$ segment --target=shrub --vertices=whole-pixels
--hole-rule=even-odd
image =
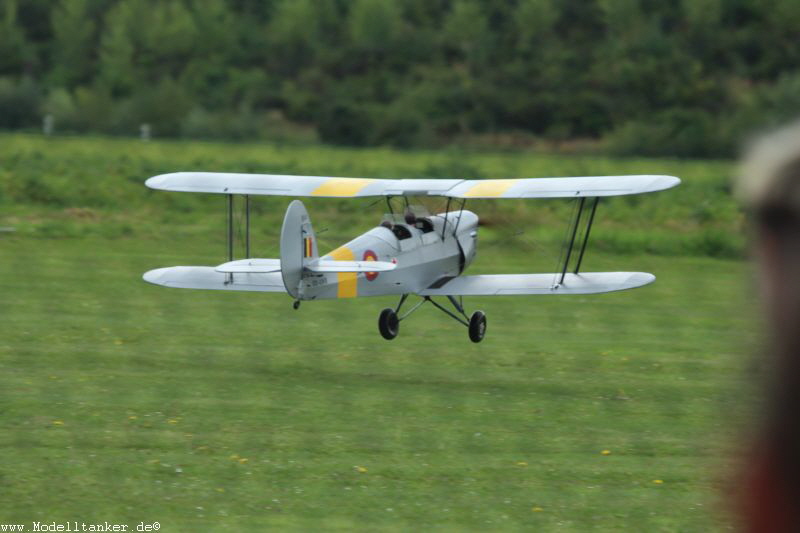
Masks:
[[[76,109],[76,114],[74,118],[74,123],[76,128],[83,131],[104,132],[108,132],[112,129],[113,117],[118,111],[117,106],[108,91],[99,87],[81,87],[75,90],[74,97],[74,101]]]
[[[66,130],[68,131],[77,129],[79,125],[77,120],[78,112],[73,96],[69,91],[63,88],[56,88],[49,92],[42,105],[42,113],[51,115],[54,119],[55,123],[55,131]]]
[[[260,137],[263,129],[259,116],[248,109],[243,108],[236,112],[223,111],[219,112],[212,112],[200,107],[194,107],[184,118],[181,123],[181,135],[185,137],[209,139],[250,139]]]
[[[342,102],[331,105],[324,110],[318,124],[318,132],[322,141],[333,144],[356,146],[362,146],[367,144],[373,124],[371,118],[364,108],[356,104]]]
[[[0,128],[9,129],[16,129],[39,126],[41,118],[39,108],[41,101],[41,95],[38,85],[30,78],[26,77],[19,81],[15,81],[9,78],[0,78]]]
[[[704,110],[690,109],[671,109],[652,114],[645,118],[631,120],[613,130],[606,138],[607,147],[610,152],[617,155],[660,156],[670,155],[681,157],[720,156],[731,155],[733,148],[729,140],[719,134],[724,128],[719,119]]]

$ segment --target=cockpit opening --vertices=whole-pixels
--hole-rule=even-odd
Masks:
[[[385,214],[379,225],[392,231],[395,236],[400,240],[411,238],[412,234],[411,228],[415,228],[424,234],[434,232],[435,228],[429,214],[423,209],[416,206],[410,206],[404,214]]]
[[[400,224],[396,224],[392,229],[392,231],[396,237],[400,240],[409,239],[412,235],[409,229],[405,226]]]
[[[415,227],[425,233],[433,232],[434,228],[433,224],[429,218],[423,217],[418,217],[416,220]]]

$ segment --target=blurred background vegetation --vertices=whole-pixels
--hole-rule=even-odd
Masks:
[[[0,129],[39,129],[48,114],[56,132],[136,135],[144,122],[156,137],[238,139],[406,147],[438,147],[449,144],[501,147],[527,146],[645,156],[724,157],[735,153],[743,133],[774,124],[800,112],[800,48],[796,44],[800,5],[796,0],[684,0],[676,3],[647,0],[166,0],[4,0],[0,4]]]

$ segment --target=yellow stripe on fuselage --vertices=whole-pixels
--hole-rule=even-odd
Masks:
[[[501,196],[509,189],[519,181],[518,179],[492,179],[480,182],[469,189],[463,196],[466,197],[497,197]]]
[[[337,298],[352,298],[357,296],[357,273],[347,272],[339,272],[337,275]],[[343,246],[334,250],[328,254],[333,260],[350,261],[354,261],[355,257],[353,251],[347,247]]]
[[[311,196],[344,197],[350,197],[354,196],[364,188],[377,180],[372,179],[358,178],[331,178],[311,192]]]

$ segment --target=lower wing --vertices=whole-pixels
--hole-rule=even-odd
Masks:
[[[150,270],[143,275],[144,280],[153,284],[176,288],[230,290],[241,291],[286,292],[282,279],[280,271],[265,273],[239,273],[235,275],[234,282],[229,282],[231,275],[227,273],[216,271],[215,267],[199,266],[177,266]]]
[[[598,273],[565,274],[562,284],[558,282],[562,274],[526,274],[480,275],[457,277],[436,288],[429,288],[419,292],[420,296],[452,296],[562,294],[589,294],[611,292],[641,287],[655,281],[655,275],[639,272],[602,272]]]
[[[280,259],[244,259],[225,263],[216,267],[200,266],[179,266],[155,269],[147,272],[142,276],[144,280],[153,284],[176,288],[276,292],[286,292],[281,273]],[[322,273],[353,272],[353,273],[390,271],[396,268],[396,264],[387,262],[367,261],[334,261],[317,259],[305,267],[312,272]]]

